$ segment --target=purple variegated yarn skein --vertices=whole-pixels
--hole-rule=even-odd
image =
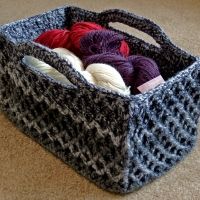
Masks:
[[[96,30],[88,33],[88,34],[81,38],[80,43],[80,49],[83,56],[82,59],[85,67],[86,67],[90,64],[95,63],[101,63],[110,65],[116,69],[121,75],[126,85],[130,85],[132,81],[133,71],[134,71],[132,66],[130,62],[128,62],[124,55],[121,54],[120,48],[124,39],[124,36],[113,31],[107,30]]]
[[[157,64],[151,59],[150,58],[138,55],[133,55],[128,57],[128,61],[134,66],[134,74],[132,78],[131,91],[134,94],[136,94],[140,93],[137,87],[140,86],[145,83],[154,78],[158,77],[160,74]]]
[[[124,42],[124,36],[120,34],[113,31],[102,29],[104,30],[95,30],[88,33],[85,36],[81,38],[80,43],[80,50],[83,56],[89,56],[97,54],[106,53],[112,53],[119,54],[125,56],[129,54],[129,49],[127,43]],[[123,49],[124,54],[122,54],[122,47]]]
[[[84,66],[88,66],[90,64],[95,63],[99,63],[108,64],[115,68],[121,75],[124,81],[127,86],[131,85],[132,81],[133,83],[133,78],[134,68],[130,62],[124,57],[123,56],[112,53],[101,53],[103,54],[98,54],[86,57],[83,60]]]

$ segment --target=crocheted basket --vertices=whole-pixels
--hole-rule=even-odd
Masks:
[[[0,27],[0,109],[19,127],[29,136],[74,168],[78,172],[106,190],[121,193],[128,193],[161,176],[175,165],[190,152],[195,143],[197,135],[197,124],[200,113],[200,60],[175,46],[161,29],[151,21],[145,18],[117,9],[109,10],[99,13],[88,11],[74,7],[64,7],[27,19],[4,25]],[[108,28],[113,29],[109,26],[109,22],[120,22],[140,30],[153,37],[160,47],[155,46],[128,34],[115,30],[123,34],[131,49],[131,54],[140,54],[153,58],[160,67],[160,71],[166,82],[152,90],[143,94],[126,96],[96,86],[89,83],[73,68],[71,63],[61,58],[49,49],[31,41],[46,30],[57,28],[65,28],[78,21],[91,21],[96,22]],[[62,73],[71,81],[72,85],[63,84],[27,65],[23,61],[24,55],[31,55],[46,62]]]

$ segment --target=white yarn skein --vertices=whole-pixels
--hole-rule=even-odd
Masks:
[[[24,56],[24,59],[23,59],[25,63],[26,64],[38,69],[40,71],[43,73],[47,74],[48,75],[58,81],[69,84],[72,84],[64,75],[57,70],[46,63],[32,56]]]
[[[64,59],[68,60],[73,64],[73,68],[75,68],[78,72],[79,70],[79,72],[84,70],[83,64],[81,60],[75,55],[70,51],[64,48],[56,48],[52,50],[57,53],[58,53],[59,56]]]
[[[108,88],[114,91],[117,91],[125,95],[129,95],[130,93],[130,87],[127,87],[124,82],[119,72],[111,66],[106,64],[98,63],[94,63],[89,65],[88,65],[86,69],[87,72],[91,73],[95,80],[95,84],[103,87]]]

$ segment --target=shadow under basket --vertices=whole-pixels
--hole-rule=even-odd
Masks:
[[[194,145],[197,137],[197,125],[200,114],[200,62],[199,58],[191,55],[174,45],[158,25],[147,19],[122,10],[113,9],[97,13],[74,7],[66,6],[23,20],[0,26],[0,109],[26,134],[68,164],[78,172],[106,190],[119,193],[127,193],[137,189],[166,173],[189,153]],[[115,92],[90,84],[73,68],[71,63],[61,58],[49,49],[32,41],[44,31],[57,28],[68,28],[77,21],[91,21],[96,22],[107,28],[122,33],[131,50],[131,54],[141,54],[155,60],[159,67],[161,74],[166,81],[165,83],[144,94],[125,96]],[[23,61],[24,55],[31,55],[51,65],[68,78],[72,84],[68,85],[59,82],[27,65]],[[160,47],[148,43],[131,35],[113,28],[108,24],[115,22],[122,23],[139,30],[151,36]]]

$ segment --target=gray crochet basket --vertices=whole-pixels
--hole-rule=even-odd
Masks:
[[[25,133],[71,166],[78,172],[106,190],[121,193],[127,193],[139,188],[164,174],[188,154],[194,145],[197,137],[197,125],[200,114],[200,60],[175,46],[158,26],[148,19],[117,9],[109,10],[99,13],[88,11],[74,7],[63,7],[40,15],[1,26],[0,31],[0,109]],[[126,96],[90,84],[72,67],[72,63],[62,59],[48,48],[31,41],[46,30],[57,28],[65,28],[78,21],[93,21],[113,30],[109,25],[110,22],[120,22],[135,28],[148,34],[153,37],[160,47],[149,44],[142,40],[122,32],[131,49],[131,54],[140,54],[153,58],[160,67],[160,71],[166,82],[150,91],[143,94]],[[71,81],[72,85],[63,84],[27,65],[23,61],[24,55],[31,55],[46,62],[62,73]]]

